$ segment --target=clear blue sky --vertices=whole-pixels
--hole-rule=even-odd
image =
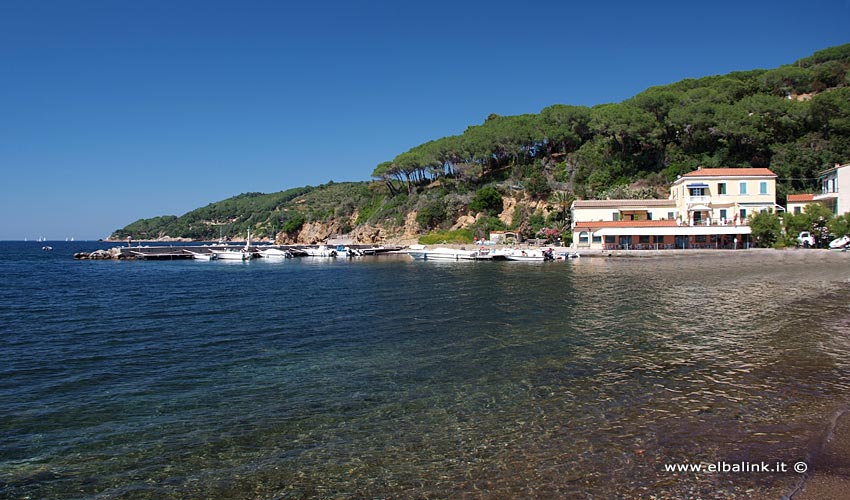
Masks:
[[[828,0],[803,3],[786,1],[632,2],[374,1],[287,2],[283,1],[14,1],[0,0],[0,238],[97,239],[139,218],[184,212],[246,191],[270,192],[333,181],[367,180],[377,164],[428,140],[459,133],[491,114],[535,113],[552,104],[592,105],[621,101],[649,87],[689,78],[787,64],[823,48],[849,42],[850,0]]]

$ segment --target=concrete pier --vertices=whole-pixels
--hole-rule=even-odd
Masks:
[[[246,248],[244,244],[235,243],[222,245],[218,244],[208,245],[167,245],[127,246],[115,247],[109,250],[100,250],[90,254],[82,253],[73,255],[75,259],[91,259],[95,260],[104,259],[129,260],[169,260],[192,259],[195,253],[211,253],[216,251],[233,250],[242,250]],[[260,250],[272,248],[288,251],[295,257],[307,256],[305,249],[312,248],[317,248],[321,245],[261,245],[261,246],[248,246],[248,252],[258,255]],[[347,245],[346,247],[357,251],[361,255],[377,255],[402,250],[400,246]]]

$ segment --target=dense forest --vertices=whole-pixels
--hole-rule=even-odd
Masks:
[[[514,116],[491,115],[481,124],[468,127],[463,134],[440,138],[415,147],[373,168],[374,183],[329,183],[323,186],[298,188],[272,194],[248,193],[206,206],[179,217],[169,216],[137,221],[113,233],[113,238],[153,238],[165,236],[212,239],[243,234],[249,227],[257,235],[294,234],[306,223],[336,221],[339,232],[348,232],[361,224],[400,229],[414,212],[419,231],[444,230],[456,225],[461,216],[477,216],[469,228],[473,233],[507,226],[497,218],[503,196],[531,202],[540,199],[552,205],[544,218],[533,203],[518,203],[509,225],[532,234],[547,225],[563,229],[571,199],[666,196],[666,186],[679,175],[701,167],[768,167],[778,175],[778,203],[784,203],[787,194],[815,190],[818,172],[836,163],[850,162],[850,44],[822,50],[795,63],[770,70],[755,70],[688,80],[648,89],[624,102],[587,107],[555,104],[537,113]]]

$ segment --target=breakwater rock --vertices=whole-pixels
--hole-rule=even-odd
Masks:
[[[93,252],[78,252],[73,255],[73,258],[79,260],[104,260],[117,259],[115,260],[133,259],[134,257],[126,255],[121,252],[116,248],[108,250],[100,249]]]

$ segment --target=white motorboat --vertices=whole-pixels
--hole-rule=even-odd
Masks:
[[[186,251],[191,254],[193,259],[196,260],[208,261],[215,260],[217,257],[214,252],[195,252],[187,250]]]
[[[253,258],[253,254],[243,249],[225,249],[223,250],[214,250],[213,252],[216,258],[222,260],[249,260]]]
[[[253,258],[254,254],[250,248],[250,230],[248,230],[247,239],[244,248],[240,249],[234,249],[226,248],[222,250],[213,250],[213,252],[216,256],[216,258],[223,260],[249,260]]]
[[[850,244],[850,236],[846,235],[841,237],[834,240],[829,243],[829,248],[832,250],[846,250]]]
[[[262,258],[275,259],[280,259],[291,258],[292,256],[291,252],[277,248],[268,248],[259,251],[258,253]]]
[[[508,249],[497,251],[497,254],[503,256],[506,260],[513,261],[536,262],[543,262],[545,259],[543,251],[538,249]]]
[[[470,261],[477,260],[478,251],[461,250],[443,247],[439,247],[432,249],[428,249],[420,245],[412,245],[406,252],[412,259],[417,260],[444,261]]]
[[[567,259],[566,254],[561,254],[555,255],[554,250],[550,248],[545,250],[539,249],[510,249],[498,250],[495,254],[507,260],[513,261],[534,262],[540,262]]]
[[[555,256],[555,260],[562,260],[577,259],[581,257],[579,253],[575,252],[573,253],[564,253],[556,254]]]
[[[316,257],[335,257],[339,256],[339,252],[336,249],[330,248],[324,245],[321,245],[316,248],[308,247],[303,249],[307,256]]]

